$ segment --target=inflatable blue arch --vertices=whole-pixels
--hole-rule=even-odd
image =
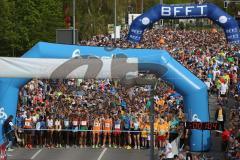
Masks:
[[[153,7],[135,19],[131,25],[129,33],[128,38],[130,41],[135,43],[140,41],[143,35],[145,29],[152,25],[154,23],[161,19],[177,19],[200,18],[208,18],[221,27],[222,27],[225,33],[227,41],[230,43],[235,44],[239,44],[240,42],[240,36],[238,22],[231,16],[215,5],[210,3],[205,3],[207,4],[187,4],[163,5],[159,4]]]
[[[138,71],[150,71],[155,73],[164,80],[173,84],[175,88],[184,98],[184,109],[189,121],[195,120],[192,118],[197,116],[200,121],[205,122],[209,122],[208,97],[207,88],[205,84],[188,70],[171,57],[167,51],[154,49],[123,49],[117,48],[113,50],[107,50],[102,47],[95,47],[71,45],[54,44],[42,42],[40,42],[21,57],[27,58],[58,58],[60,59],[71,58],[73,53],[78,49],[81,51],[81,56],[111,57],[113,55],[124,55],[129,58],[138,58]],[[201,18],[208,17],[224,28],[228,41],[232,43],[239,43],[239,29],[235,20],[213,4],[206,4],[202,5],[158,5],[154,7],[147,12],[137,18],[132,25],[129,34],[129,40],[133,42],[139,42],[145,29],[151,24],[161,18]],[[30,79],[22,78],[0,78],[0,130],[2,133],[2,127],[3,121],[7,116],[16,114],[16,110],[18,99],[19,88],[26,84]],[[190,146],[192,151],[205,151],[210,149],[210,131],[204,131],[192,130],[190,141]],[[3,144],[3,137],[0,133],[0,139]]]
[[[191,121],[193,115],[197,115],[201,121],[209,121],[208,102],[208,97],[206,85],[188,70],[171,57],[167,51],[154,49],[123,49],[117,48],[111,51],[106,50],[104,47],[93,47],[85,46],[69,45],[55,44],[40,42],[25,54],[21,57],[28,58],[71,58],[76,49],[79,49],[81,52],[81,56],[90,56],[88,55],[99,57],[110,57],[114,55],[124,54],[127,58],[138,58],[138,71],[150,71],[156,74],[164,80],[169,82],[173,84],[178,92],[184,97],[185,108],[185,112],[192,115],[189,116]],[[0,103],[2,114],[3,112],[7,115],[15,115],[18,99],[18,93],[20,88],[27,83],[31,79],[19,78],[0,78]],[[209,148],[209,142],[210,134],[208,131],[204,131],[203,148],[202,147],[201,136],[201,132],[193,131],[191,138],[192,140],[192,150],[198,151],[205,150]]]

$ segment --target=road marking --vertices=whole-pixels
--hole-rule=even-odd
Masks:
[[[37,151],[30,159],[32,160],[36,158],[38,154],[43,150],[41,149]]]
[[[98,158],[97,160],[101,160],[104,154],[107,150],[107,148],[105,148],[101,153]]]

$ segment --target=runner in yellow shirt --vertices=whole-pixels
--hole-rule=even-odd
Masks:
[[[149,132],[150,132],[150,127],[149,122],[145,122],[143,121],[141,125],[141,132],[142,130],[141,136],[142,146],[143,148],[147,148]]]
[[[158,148],[158,144],[157,141],[158,143],[157,137],[158,139],[158,130],[159,120],[157,117],[154,122],[154,146],[156,150]]]
[[[163,119],[161,119],[158,126],[158,140],[160,148],[164,148],[165,144],[165,140],[167,139],[168,135],[168,124],[167,126],[168,122],[167,124]]]

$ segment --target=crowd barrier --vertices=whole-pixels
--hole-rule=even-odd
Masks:
[[[142,132],[149,133],[152,131],[141,131],[125,130],[119,130],[121,131],[117,130],[91,130],[87,129],[89,130],[74,129],[20,129],[20,131],[57,131],[61,132],[59,131],[67,132],[65,131],[76,132],[114,132],[112,133],[117,132],[122,132],[120,133],[124,132],[122,133],[131,132],[135,133],[138,132]]]

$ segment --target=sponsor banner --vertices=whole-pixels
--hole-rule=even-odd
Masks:
[[[138,58],[126,58],[96,57],[83,58],[79,57],[70,59],[62,59],[30,58],[20,58],[0,57],[0,77],[9,78],[80,78],[89,79],[94,78],[98,79],[113,78],[119,78],[117,79],[126,78],[134,78],[138,76]]]

